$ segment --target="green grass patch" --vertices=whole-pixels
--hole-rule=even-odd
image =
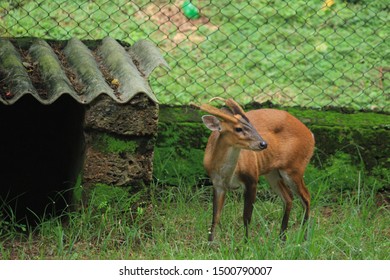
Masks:
[[[140,39],[148,38],[160,47],[171,68],[169,72],[158,68],[149,81],[159,101],[164,104],[187,104],[191,102],[204,102],[215,96],[232,97],[244,104],[255,101],[260,102],[269,101],[286,106],[296,105],[319,108],[326,106],[347,107],[356,110],[376,110],[389,112],[390,108],[388,73],[386,69],[390,63],[388,52],[390,48],[386,23],[389,13],[386,0],[359,1],[355,3],[348,1],[337,1],[327,12],[321,9],[324,1],[259,1],[255,2],[222,0],[211,4],[203,1],[192,1],[200,10],[204,20],[188,21],[173,1],[164,0],[154,3],[146,0],[132,1],[120,0],[113,2],[104,0],[88,1],[64,1],[21,0],[17,1],[1,1],[0,6],[0,31],[4,36],[17,37],[31,36],[63,40],[74,36],[84,39],[99,39],[110,36],[131,44]]]
[[[389,173],[386,181],[364,175],[359,167],[353,166],[345,156],[339,156],[319,169],[310,164],[305,178],[312,197],[312,213],[308,225],[308,239],[303,241],[304,229],[300,226],[303,212],[299,201],[295,200],[286,240],[283,244],[278,237],[282,213],[282,203],[269,189],[264,180],[260,181],[248,243],[244,239],[244,230],[242,220],[243,201],[241,191],[229,193],[224,209],[221,226],[217,229],[216,242],[210,245],[207,241],[207,233],[211,220],[212,207],[210,186],[190,186],[184,179],[176,186],[167,186],[157,182],[134,193],[131,189],[102,185],[96,186],[80,209],[57,218],[45,219],[37,227],[20,230],[22,225],[12,220],[0,218],[0,259],[214,259],[380,259],[385,260],[390,258],[388,248],[390,244],[389,232],[390,214],[388,194],[377,192],[379,186],[384,183],[388,185]]]

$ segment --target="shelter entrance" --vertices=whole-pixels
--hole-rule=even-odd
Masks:
[[[0,103],[0,193],[2,213],[6,216],[12,216],[18,221],[22,221],[27,218],[28,223],[46,216],[61,214],[71,203],[73,188],[82,169],[84,154],[84,136],[83,132],[85,107],[69,96],[64,95],[50,105],[43,105],[30,95],[26,95],[11,106]]]
[[[75,37],[65,41],[48,41],[38,38],[0,38],[0,219],[0,223],[7,218],[12,218],[12,222],[22,223],[27,218],[28,225],[33,225],[44,217],[61,215],[71,205],[79,202],[80,195],[87,193],[75,187],[82,183],[84,190],[92,189],[97,183],[119,186],[140,186],[152,180],[153,154],[157,131],[158,109],[157,100],[148,83],[148,77],[158,65],[169,67],[155,45],[147,40],[139,40],[130,46],[109,37],[100,40],[83,42]]]

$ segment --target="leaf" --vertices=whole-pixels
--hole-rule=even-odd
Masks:
[[[334,0],[325,0],[321,9],[322,11],[326,11],[327,10],[336,3],[335,2]]]

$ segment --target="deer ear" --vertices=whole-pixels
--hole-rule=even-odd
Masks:
[[[220,131],[221,129],[221,127],[219,119],[217,117],[210,115],[206,115],[202,116],[203,123],[204,123],[206,127],[212,131]]]

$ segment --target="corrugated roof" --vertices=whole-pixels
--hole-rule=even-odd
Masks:
[[[158,102],[150,87],[147,80],[151,72],[159,65],[168,67],[159,50],[149,41],[141,40],[129,47],[124,47],[112,38],[107,37],[98,42],[94,48],[90,48],[77,38],[72,38],[64,44],[49,43],[41,39],[33,39],[27,44],[27,48],[21,48],[12,40],[0,38],[0,102],[10,105],[14,103],[24,95],[30,94],[43,104],[51,104],[63,94],[71,95],[74,99],[83,104],[88,104],[98,96],[105,93],[118,103],[126,103],[139,93],[144,93],[153,101]]]

